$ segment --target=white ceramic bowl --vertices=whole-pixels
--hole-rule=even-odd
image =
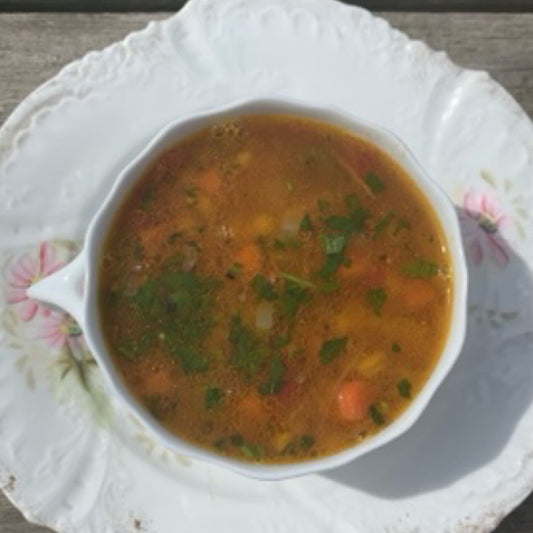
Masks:
[[[88,346],[106,377],[111,389],[149,429],[160,443],[177,452],[221,466],[251,477],[266,480],[277,480],[337,467],[384,445],[408,430],[416,421],[459,356],[464,340],[466,323],[467,270],[457,215],[453,205],[439,186],[430,179],[404,144],[393,134],[379,127],[364,122],[335,109],[315,108],[298,102],[283,100],[254,100],[237,103],[215,111],[211,111],[180,119],[164,128],[132,162],[121,172],[108,196],[90,223],[82,252],[66,267],[30,287],[27,294],[32,298],[55,305],[70,313],[78,322],[84,333]],[[129,392],[108,353],[100,327],[97,309],[97,289],[100,253],[104,237],[122,199],[131,189],[132,185],[157,155],[185,136],[220,119],[253,113],[283,113],[322,121],[374,143],[401,165],[423,193],[435,211],[447,240],[453,273],[453,296],[452,313],[448,336],[436,367],[422,389],[403,414],[377,434],[358,444],[329,456],[284,465],[268,465],[249,463],[217,454],[181,439],[164,429]]]

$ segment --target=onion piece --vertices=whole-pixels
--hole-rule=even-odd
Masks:
[[[270,302],[263,302],[258,305],[256,310],[255,323],[257,329],[264,330],[271,330],[273,323],[274,305]]]
[[[297,236],[299,229],[302,216],[300,212],[289,212],[284,215],[281,221],[280,226],[280,238],[282,239],[293,238]]]

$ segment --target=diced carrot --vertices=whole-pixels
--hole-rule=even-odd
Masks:
[[[342,383],[337,393],[336,400],[337,414],[342,420],[349,421],[359,421],[365,419],[367,415],[369,407],[373,400],[373,395],[371,387],[366,381],[358,380],[349,380]]]
[[[403,281],[404,303],[408,311],[416,311],[421,309],[434,300],[437,296],[437,291],[430,281],[421,279],[413,279]]]
[[[209,169],[198,176],[196,180],[197,187],[203,192],[209,195],[215,195],[220,192],[222,185],[222,181],[220,176],[215,169]]]
[[[241,416],[249,420],[259,421],[263,417],[265,413],[265,406],[262,401],[258,394],[251,392],[243,396],[239,402],[237,410],[238,416],[241,417]]]
[[[238,251],[235,257],[235,263],[240,265],[244,274],[250,276],[256,273],[260,270],[261,262],[261,252],[259,248],[256,244],[251,243],[245,246]]]

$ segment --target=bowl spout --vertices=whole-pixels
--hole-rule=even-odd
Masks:
[[[59,307],[73,316],[73,317],[83,329],[83,315],[84,285],[86,269],[86,253],[84,249],[78,256],[67,265],[53,274],[39,281],[32,285],[27,289],[27,293],[30,298]]]

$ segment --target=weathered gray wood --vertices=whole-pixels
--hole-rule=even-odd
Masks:
[[[0,0],[0,11],[13,12],[45,11],[52,12],[101,12],[170,11],[179,9],[185,2],[185,0]],[[464,12],[533,12],[533,0],[341,0],[346,3],[360,5],[372,10],[443,12],[459,11]]]
[[[132,30],[143,27],[149,19],[165,16],[165,14],[138,14],[0,14],[0,124],[16,105],[35,87],[57,72],[60,67],[91,49],[100,48],[124,36]],[[446,49],[454,60],[465,66],[486,69],[509,90],[529,114],[533,116],[533,15],[441,14],[409,13],[385,13],[393,25],[404,30],[413,37],[424,39],[436,49]],[[5,533],[41,533],[47,530],[26,524],[18,512],[0,494],[0,532]],[[533,496],[532,496],[497,529],[497,533],[533,533]],[[447,0],[431,0],[427,3],[443,2]]]

